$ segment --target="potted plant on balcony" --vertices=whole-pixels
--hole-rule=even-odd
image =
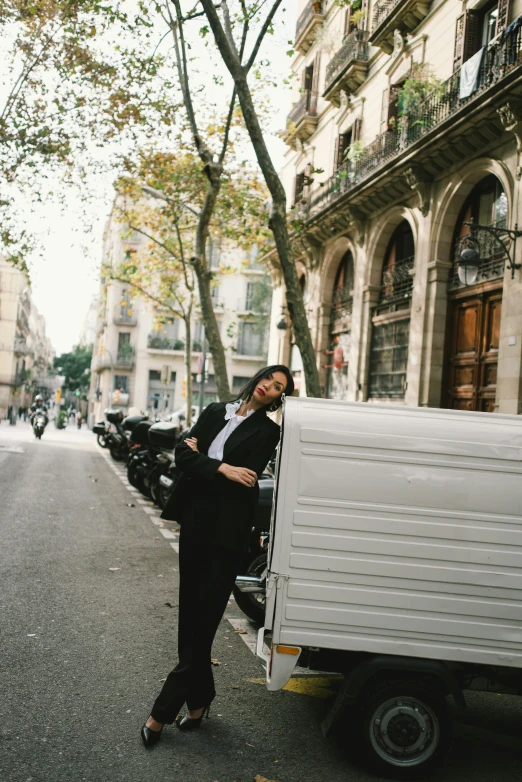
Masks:
[[[314,10],[314,13],[320,14],[322,11],[322,0],[314,0],[314,2],[312,2],[312,6]]]

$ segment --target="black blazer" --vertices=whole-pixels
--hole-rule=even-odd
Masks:
[[[163,513],[162,518],[179,522],[183,527],[184,533],[197,535],[200,540],[221,545],[231,550],[242,551],[246,547],[259,496],[259,486],[247,487],[227,479],[217,471],[222,461],[208,457],[208,448],[225,425],[226,403],[213,403],[206,408],[188,435],[197,438],[199,453],[193,452],[183,441],[175,448],[175,461],[181,475]],[[233,431],[224,446],[223,462],[234,466],[250,468],[259,475],[263,472],[279,441],[280,427],[267,417],[265,410],[261,409],[252,414]]]

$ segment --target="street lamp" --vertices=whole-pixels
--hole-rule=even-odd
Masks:
[[[278,332],[278,336],[280,339],[284,339],[288,328],[288,324],[285,318],[284,312],[284,308],[282,308],[281,317],[277,324],[276,323],[276,328]]]
[[[479,230],[492,236],[501,246],[507,258],[508,264],[507,268],[511,269],[511,278],[514,279],[514,272],[522,267],[521,263],[515,263],[516,251],[516,238],[522,236],[522,231],[518,229],[518,225],[513,229],[477,224],[472,220],[462,223],[470,228],[470,233],[460,238],[458,245],[458,262],[457,271],[459,279],[464,286],[473,285],[477,279],[481,262],[481,247],[478,235]]]

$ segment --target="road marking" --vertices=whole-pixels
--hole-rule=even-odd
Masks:
[[[8,446],[0,445],[1,454],[2,453],[12,453],[21,454],[25,453],[25,450],[19,447],[15,446]]]
[[[179,543],[177,542],[171,542],[170,544],[174,551],[178,554],[179,554]]]
[[[334,675],[330,677],[307,676],[301,677],[291,677],[282,689],[293,693],[324,699],[331,697],[338,690],[334,683],[343,681],[343,676]],[[250,678],[248,681],[255,684],[266,685],[266,678]]]
[[[164,528],[163,528],[159,530],[163,536],[168,539],[172,539],[173,540],[177,538],[178,536],[168,529]]]

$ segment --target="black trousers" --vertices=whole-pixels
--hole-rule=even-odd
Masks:
[[[151,715],[158,722],[172,725],[185,701],[189,710],[199,709],[209,704],[215,696],[211,659],[212,643],[228,602],[240,564],[240,554],[222,547],[208,543],[181,528],[179,550],[180,586],[178,624],[178,664],[169,674],[154,704]]]

